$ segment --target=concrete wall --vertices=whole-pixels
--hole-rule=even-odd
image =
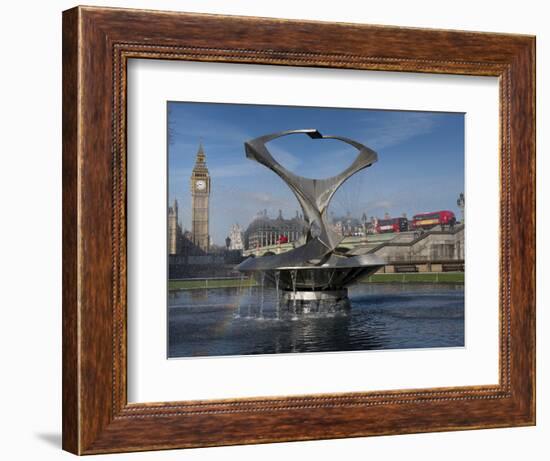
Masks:
[[[387,242],[373,249],[372,253],[381,257],[389,263],[416,262],[459,261],[464,261],[464,226],[453,231],[429,233],[422,235],[408,243],[396,242]]]

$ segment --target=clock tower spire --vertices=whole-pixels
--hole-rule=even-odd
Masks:
[[[207,253],[209,250],[210,237],[209,234],[209,199],[211,187],[211,182],[209,172],[206,163],[206,157],[201,141],[196,156],[195,164],[191,175],[190,182],[192,198],[192,242]]]

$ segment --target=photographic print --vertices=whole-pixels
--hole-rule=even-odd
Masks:
[[[168,322],[168,358],[179,358],[446,347],[464,347],[464,206],[464,113],[455,113],[369,109],[209,103],[172,101],[167,103],[168,175],[167,206]]]

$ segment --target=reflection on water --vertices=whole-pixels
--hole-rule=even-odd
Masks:
[[[185,357],[339,351],[351,351],[381,349],[441,347],[464,346],[464,285],[442,284],[409,284],[362,284],[351,287],[349,295],[352,305],[350,312],[307,316],[296,318],[278,318],[277,297],[274,289],[238,288],[178,291],[170,292],[168,304],[168,357]]]

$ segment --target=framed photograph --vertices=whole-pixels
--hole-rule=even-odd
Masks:
[[[528,36],[88,7],[79,7],[63,12],[63,448],[69,452],[85,454],[533,425],[535,414],[535,38]]]

